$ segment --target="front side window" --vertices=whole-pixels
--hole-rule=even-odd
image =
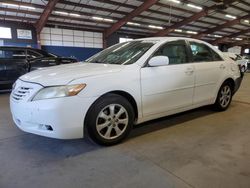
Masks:
[[[202,43],[190,42],[190,45],[193,57],[193,61],[196,62],[203,62],[216,61],[220,61],[223,59],[220,56],[209,47],[206,45]]]
[[[165,44],[157,50],[153,56],[167,56],[169,59],[169,64],[179,64],[186,63],[188,62],[188,58],[186,48],[186,44],[184,40],[180,40],[178,41],[172,41]]]
[[[86,60],[86,62],[93,63],[113,64],[126,65],[132,64],[136,62],[142,55],[146,53],[146,51],[150,49],[155,43],[151,41],[128,41],[130,42],[121,43],[106,49]]]

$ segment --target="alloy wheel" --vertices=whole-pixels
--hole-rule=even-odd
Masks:
[[[101,110],[97,117],[96,122],[96,129],[98,133],[101,137],[109,140],[114,139],[122,135],[126,129],[128,125],[129,121],[129,118],[128,113],[124,107],[118,104],[109,104]]]
[[[226,85],[221,89],[220,95],[219,102],[220,100],[220,105],[224,108],[228,106],[230,102],[232,93],[231,94],[231,90],[230,86]]]

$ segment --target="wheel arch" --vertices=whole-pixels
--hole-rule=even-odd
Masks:
[[[232,87],[233,88],[231,88],[233,92],[235,89],[235,81],[231,78],[227,78],[222,84],[222,85],[227,82],[229,82]]]
[[[132,105],[135,115],[135,122],[138,118],[138,105],[135,99],[132,95],[125,91],[121,90],[112,90],[114,91],[110,91],[103,94],[96,99],[91,105],[87,111],[86,115],[87,113],[88,114],[90,109],[91,109],[96,102],[98,100],[108,94],[114,94],[119,95],[123,97],[128,100],[128,102]],[[86,119],[86,117],[87,115],[85,117],[84,123]]]
[[[225,82],[229,82],[232,86],[232,90],[234,93],[235,86],[235,82],[233,78],[229,77],[227,78],[223,81],[219,83],[221,84],[218,84],[217,89],[215,90],[213,102],[214,104],[217,98],[218,94],[218,93],[221,87]]]
[[[138,117],[138,106],[136,101],[132,95],[125,91],[119,90],[113,90],[115,91],[111,91],[106,93],[101,96],[101,97],[108,94],[116,94],[121,96],[128,100],[128,102],[132,105],[135,115],[135,121]]]
[[[84,133],[83,134],[84,136],[87,131],[86,125],[85,127],[87,117],[90,112],[90,109],[94,106],[97,101],[106,95],[110,94],[114,94],[119,95],[123,97],[128,100],[128,102],[132,105],[135,115],[134,113],[135,117],[134,115],[135,119],[134,120],[135,122],[138,118],[138,105],[135,99],[132,95],[125,91],[119,90],[112,90],[114,91],[110,91],[103,94],[96,99],[91,105],[87,111],[87,112],[84,118],[83,125],[84,125],[83,129]]]

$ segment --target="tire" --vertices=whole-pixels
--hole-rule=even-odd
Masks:
[[[119,95],[115,94],[107,94],[102,97],[95,102],[91,107],[88,112],[85,121],[85,125],[87,129],[89,137],[93,140],[98,144],[105,145],[113,145],[119,143],[127,137],[131,130],[134,122],[134,111],[132,105],[123,97]]]
[[[220,111],[225,111],[230,105],[232,99],[233,93],[233,89],[232,89],[233,87],[231,83],[229,82],[224,82],[220,88],[218,94],[217,93],[217,98],[215,104],[214,103],[215,110]]]

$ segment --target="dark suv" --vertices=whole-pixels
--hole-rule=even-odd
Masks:
[[[77,62],[78,61],[74,58],[61,57],[53,54],[48,53],[45,51],[38,49],[29,48],[21,47],[0,47],[0,90],[5,89],[10,89],[12,85],[16,80],[17,78],[26,73],[34,70],[50,66],[52,66]]]

